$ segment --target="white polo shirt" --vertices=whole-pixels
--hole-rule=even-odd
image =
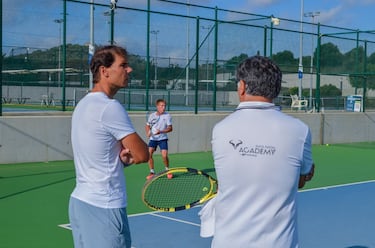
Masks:
[[[147,123],[145,124],[150,125],[151,120],[157,120],[152,126],[152,130],[150,131],[154,132],[157,130],[165,130],[168,126],[172,125],[172,119],[171,115],[167,112],[164,112],[160,115],[159,116],[157,112],[153,112],[149,117]],[[158,141],[168,139],[168,137],[167,133],[159,133],[161,134],[153,135],[150,138],[150,140],[154,140]]]
[[[282,248],[289,247],[298,247],[296,196],[300,174],[307,174],[310,170],[313,162],[311,152],[311,136],[308,126],[301,121],[272,108],[273,104],[257,102],[242,102],[238,107],[239,109],[215,125],[213,130],[212,147],[217,177],[219,184],[219,191],[214,203],[215,218],[214,237],[211,247],[218,248],[236,247],[234,248],[262,247]]]
[[[119,157],[119,153],[122,147],[120,140],[124,137],[135,132],[135,130],[127,113],[121,104],[116,100],[108,98],[104,93],[96,92],[87,95],[80,101],[73,112],[71,137],[76,173],[76,186],[71,196],[92,205],[103,208],[122,208],[127,206],[127,198],[123,165]]]

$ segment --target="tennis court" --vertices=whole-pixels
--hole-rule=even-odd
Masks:
[[[323,247],[375,247],[375,236],[372,234],[375,229],[375,201],[374,197],[368,197],[375,194],[375,181],[363,182],[363,183],[343,185],[332,187],[327,187],[299,192],[299,214],[300,246],[308,248]],[[179,247],[183,248],[196,247],[210,247],[211,238],[199,238],[200,224],[198,214],[200,207],[184,211],[173,213],[154,213],[142,215],[134,215],[130,217],[130,223],[133,231],[134,247],[138,248],[165,247]]]
[[[315,178],[304,190],[299,193],[299,218],[301,247],[375,247],[375,237],[372,232],[375,228],[375,201],[373,196],[375,192],[375,168],[373,164],[375,143],[357,143],[340,145],[320,146],[313,146],[313,152],[317,167]],[[72,161],[61,161],[57,162],[0,165],[0,220],[1,224],[0,233],[0,247],[73,247],[71,233],[65,226],[68,222],[68,214],[67,209],[69,196],[74,186],[75,175]],[[147,165],[143,164],[125,169],[129,198],[128,211],[130,215],[129,219],[132,231],[134,248],[161,247],[165,248],[176,247],[209,247],[210,239],[199,238],[199,219],[197,215],[200,207],[174,213],[164,213],[152,212],[144,206],[141,200],[141,190],[148,172]],[[207,169],[212,168],[212,160],[210,151],[201,153],[171,154],[170,160],[173,166],[186,166],[201,169]],[[162,167],[161,158],[157,156],[155,160],[157,169]]]

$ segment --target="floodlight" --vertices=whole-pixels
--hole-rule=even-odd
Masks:
[[[273,25],[277,25],[276,26],[280,24],[280,19],[279,18],[271,17],[271,23],[272,21]]]

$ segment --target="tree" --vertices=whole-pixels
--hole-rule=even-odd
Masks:
[[[375,52],[373,53],[368,57],[367,62],[370,64],[374,64],[375,66]]]
[[[335,86],[331,84],[327,84],[329,85],[324,85],[320,87],[320,93],[321,97],[328,97],[341,96],[342,94],[341,90],[339,89]]]
[[[320,61],[321,71],[328,71],[332,73],[335,69],[337,72],[337,68],[340,68],[342,65],[344,57],[339,50],[337,46],[330,42],[328,43],[322,44],[320,48]]]
[[[277,53],[271,57],[279,66],[280,68],[283,72],[293,71],[297,71],[298,64],[298,60],[294,58],[293,52],[285,50],[284,51]]]
[[[235,56],[228,60],[224,65],[226,68],[235,67],[241,62],[247,58],[248,58],[248,55],[243,53],[238,56]]]
[[[274,61],[280,65],[285,64],[295,64],[297,61],[294,57],[293,53],[290,51],[284,50],[284,51],[276,53],[272,58]]]
[[[360,47],[356,48],[353,49],[343,55],[343,68],[346,72],[350,73],[349,72],[359,73],[357,72],[362,71],[364,60],[364,56],[365,54],[364,49],[361,45]]]

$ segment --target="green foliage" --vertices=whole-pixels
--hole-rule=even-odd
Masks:
[[[249,57],[247,54],[242,53],[242,54],[238,55],[240,56],[235,56],[230,59],[225,63],[224,67],[231,67],[235,66],[234,67],[238,65],[238,64],[244,60]]]
[[[375,65],[375,53],[373,53],[368,57],[367,61],[370,65],[371,64]]]
[[[361,46],[357,48],[355,48],[353,49],[343,55],[344,56],[343,63],[343,68],[348,72],[354,73],[358,71],[359,71],[359,69],[363,67],[364,56],[365,52],[363,47]]]
[[[294,65],[298,63],[298,60],[294,58],[293,53],[290,51],[284,50],[284,51],[276,53],[276,54],[272,56],[272,58],[279,66],[286,65]]]
[[[321,97],[328,97],[341,96],[342,94],[341,90],[336,87],[336,86],[329,84],[328,85],[324,85],[320,87],[320,93]]]
[[[340,52],[338,47],[332,43],[328,42],[330,43],[322,44],[320,48],[321,54],[320,64],[322,68],[326,68],[328,72],[328,70],[332,70],[332,68],[338,68],[342,66],[344,56]]]
[[[341,96],[342,93],[340,89],[339,89],[335,86],[331,84],[327,84],[329,85],[324,85],[320,87],[320,96],[323,97],[332,97]],[[289,88],[289,95],[298,95],[299,89],[298,87],[293,87]],[[308,89],[303,89],[302,92],[302,97],[306,99],[307,98],[308,98],[310,94],[310,90]],[[314,88],[312,91],[312,95],[315,96],[315,94],[316,90]]]
[[[289,95],[298,95],[299,89],[298,87],[293,87],[289,88]]]
[[[353,87],[362,88],[375,89],[375,53],[373,53],[366,58],[365,54],[365,50],[363,46],[359,46],[343,54],[339,50],[338,46],[330,42],[321,45],[320,50],[320,59],[319,63],[322,74],[348,74],[350,78],[350,82]],[[62,68],[62,47],[57,46],[46,50],[37,50],[30,53],[7,56],[3,53],[3,70],[42,69],[55,69],[59,67],[59,59]],[[89,70],[88,59],[88,46],[73,44],[67,44],[66,49],[66,68],[73,68],[79,72],[76,76],[70,75],[66,81],[71,81],[80,82],[84,85],[88,85],[88,74]],[[53,74],[44,73],[11,75],[6,73],[3,76],[3,83],[17,84],[35,82],[45,82],[50,81],[53,83],[57,83],[57,73]],[[284,50],[273,55],[272,58],[279,66],[284,73],[296,73],[298,68],[299,59],[295,58],[294,54],[290,51]],[[185,68],[178,65],[171,64],[168,66],[158,66],[158,80],[160,81],[159,88],[167,84],[169,79],[184,78]],[[141,80],[141,87],[145,87],[146,77],[146,58],[138,55],[129,54],[129,63],[133,69],[131,76],[134,79]],[[239,63],[248,57],[247,53],[242,53],[217,65],[217,73],[234,73],[236,68]],[[207,70],[212,77],[214,65],[205,63],[200,65],[200,78],[206,78]],[[306,71],[310,71],[311,56],[304,56],[302,59],[303,66]],[[150,80],[154,78],[155,65],[150,63],[149,71],[150,73]],[[316,49],[314,53],[313,69],[315,70],[316,64]],[[236,89],[236,85],[228,85],[227,89]],[[192,77],[195,73],[195,69],[190,68]],[[293,92],[299,89],[293,88],[289,90]]]

